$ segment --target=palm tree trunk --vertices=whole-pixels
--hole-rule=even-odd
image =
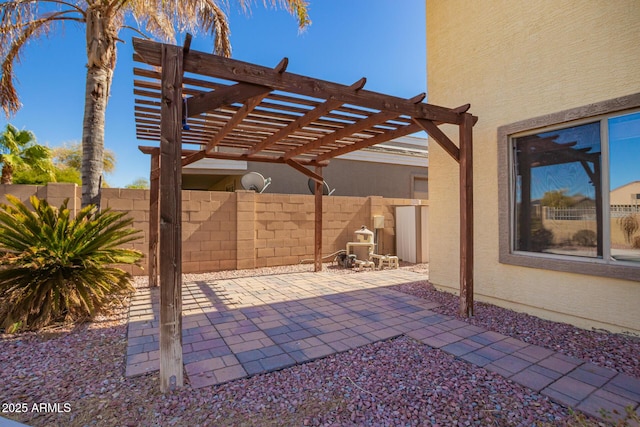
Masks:
[[[13,167],[12,165],[5,162],[2,168],[0,182],[0,184],[12,184]]]
[[[93,204],[99,207],[100,203],[100,186],[103,169],[105,118],[106,110],[116,59],[116,33],[113,27],[112,17],[108,17],[101,8],[101,2],[89,7],[86,18],[87,68],[82,144],[82,207]]]
[[[97,67],[89,67],[87,72],[86,81],[85,106],[82,143],[82,166],[81,170],[82,186],[82,207],[92,204],[99,206],[100,202],[100,183],[103,170],[105,116],[108,97],[108,91],[111,81],[110,71]]]

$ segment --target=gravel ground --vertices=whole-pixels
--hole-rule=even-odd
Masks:
[[[577,328],[568,324],[553,322],[481,302],[474,302],[474,317],[467,319],[460,319],[472,324],[516,338],[528,343],[538,345],[571,356],[590,361],[597,365],[640,378],[640,337],[623,334],[614,334],[600,330],[588,330]],[[459,305],[459,298],[452,294],[439,291],[425,281],[394,286],[394,289],[443,304],[432,311],[451,316],[457,316]]]
[[[37,334],[0,335],[0,403],[4,412],[0,415],[36,426],[276,426],[334,425],[401,426],[426,425],[453,426],[523,426],[600,425],[588,418],[578,421],[567,409],[528,389],[487,371],[405,337],[377,343],[302,365],[217,386],[193,390],[188,387],[166,395],[160,394],[157,373],[134,378],[124,378],[126,342],[126,309],[121,309],[93,323],[70,328],[62,327]],[[587,358],[599,364],[639,377],[640,339],[600,332],[591,332],[478,303],[472,323],[571,355]],[[442,302],[441,312],[453,316],[457,310],[457,297],[436,291],[426,281],[395,287],[401,291]],[[197,277],[207,279],[308,270],[308,265],[252,271],[219,272]],[[326,270],[338,274],[352,274],[347,271],[331,267]],[[426,272],[426,265],[404,267]],[[137,286],[144,286],[145,278],[137,278]],[[14,409],[26,407],[26,413],[16,413]],[[189,281],[197,276],[187,275]]]

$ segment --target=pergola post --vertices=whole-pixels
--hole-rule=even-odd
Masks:
[[[474,219],[473,210],[473,191],[472,130],[476,120],[474,116],[465,112],[469,109],[469,104],[453,109],[461,115],[458,123],[459,133],[459,147],[455,145],[443,131],[439,129],[436,122],[413,117],[413,121],[427,132],[429,136],[439,144],[459,165],[460,253],[460,280],[459,313],[463,318],[473,316],[474,309],[473,305],[474,297],[473,282],[474,258],[473,223]]]
[[[314,271],[319,273],[322,269],[322,229],[323,231],[322,222],[323,207],[322,205],[324,185],[322,180],[315,180],[314,202],[315,208],[315,226],[314,239],[315,243],[314,248]],[[315,173],[322,178],[322,167],[315,167]]]
[[[473,304],[474,241],[473,236],[474,230],[473,223],[474,219],[473,208],[473,167],[472,154],[473,150],[472,139],[473,118],[471,114],[465,113],[459,126],[459,142],[460,204],[460,315],[464,317],[473,316],[474,309]]]
[[[150,199],[149,222],[148,237],[149,235],[148,267],[149,273],[149,287],[158,287],[158,253],[159,231],[159,213],[160,157],[159,149],[151,154],[150,183]]]
[[[162,66],[161,83],[162,91],[161,114],[160,162],[161,166],[160,177],[161,188],[160,197],[160,258],[162,262],[160,266],[160,389],[164,392],[183,386],[182,321],[182,281],[181,274],[182,268],[181,201],[182,101],[183,51],[179,46],[162,45]]]

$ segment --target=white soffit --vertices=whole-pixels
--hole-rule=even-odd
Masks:
[[[355,151],[335,158],[350,160],[392,164],[423,167],[428,167],[428,160],[427,139],[423,138],[407,136],[399,138],[380,144],[374,146],[369,149],[364,149]]]
[[[183,172],[198,173],[208,173],[224,171],[232,172],[235,171],[247,171],[247,161],[226,160],[222,159],[204,158],[182,168]]]

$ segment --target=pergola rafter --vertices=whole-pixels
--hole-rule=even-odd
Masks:
[[[159,147],[139,147],[152,158],[150,218],[150,284],[156,283],[157,259],[163,260],[160,266],[160,331],[161,387],[163,391],[182,385],[181,319],[181,167],[204,158],[277,163],[287,164],[315,181],[315,226],[314,267],[317,272],[322,268],[322,216],[323,168],[335,157],[424,130],[460,164],[461,259],[460,312],[466,316],[473,314],[473,265],[472,128],[477,118],[467,112],[469,105],[452,109],[424,103],[425,94],[406,99],[364,90],[365,78],[349,86],[285,72],[288,62],[285,57],[274,69],[191,50],[188,36],[184,47],[169,45],[138,39],[133,40],[135,61],[144,64],[144,68],[134,68],[135,119],[137,139],[159,142]],[[458,147],[437,127],[443,123],[459,126]],[[160,252],[158,257],[158,228],[160,232]]]

